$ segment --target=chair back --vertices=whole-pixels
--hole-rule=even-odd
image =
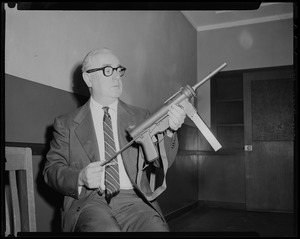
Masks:
[[[5,171],[7,172],[9,180],[8,181],[9,183],[5,189],[5,202],[6,224],[6,236],[10,235],[17,236],[18,232],[36,232],[36,218],[35,205],[34,188],[32,160],[32,152],[30,148],[18,147],[11,147],[5,146]]]

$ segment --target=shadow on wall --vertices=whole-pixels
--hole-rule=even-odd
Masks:
[[[83,79],[82,74],[81,68],[81,64],[77,64],[74,68],[73,73],[73,87],[74,97],[77,102],[79,106],[83,105],[87,100],[90,95],[89,89],[88,88]]]
[[[60,232],[61,230],[61,214],[60,210],[63,202],[63,195],[62,195],[56,191],[51,188],[45,183],[43,175],[43,171],[46,160],[46,155],[48,152],[50,148],[50,142],[52,138],[53,129],[53,125],[47,127],[45,135],[46,141],[46,145],[42,153],[42,158],[41,162],[39,166],[39,171],[36,182],[37,184],[37,191],[50,206],[53,210],[54,211],[53,216],[51,223],[51,232]]]

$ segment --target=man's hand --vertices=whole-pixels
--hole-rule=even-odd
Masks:
[[[94,162],[89,164],[84,168],[81,171],[79,175],[78,181],[78,185],[80,186],[84,185],[89,188],[91,189],[98,188],[100,187],[102,179],[102,174],[105,172],[104,167],[100,166],[100,161],[96,162]]]
[[[182,125],[185,119],[186,115],[186,114],[182,108],[177,105],[172,105],[169,110],[168,113],[169,119],[169,123],[170,129],[174,131],[178,130]]]

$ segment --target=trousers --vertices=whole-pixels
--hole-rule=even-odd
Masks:
[[[169,232],[169,227],[158,212],[146,203],[136,194],[134,190],[123,190],[121,189],[118,195],[112,198],[108,205],[104,195],[100,196],[98,194],[82,208],[74,230],[76,232]]]

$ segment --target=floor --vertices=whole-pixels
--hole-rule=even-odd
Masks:
[[[197,207],[169,221],[168,222],[171,232],[192,232],[197,235],[198,232],[200,236],[236,236],[282,237],[294,237],[298,235],[296,230],[295,217],[293,213],[279,213],[257,212],[251,212],[242,210],[230,209],[211,208],[200,206]]]

